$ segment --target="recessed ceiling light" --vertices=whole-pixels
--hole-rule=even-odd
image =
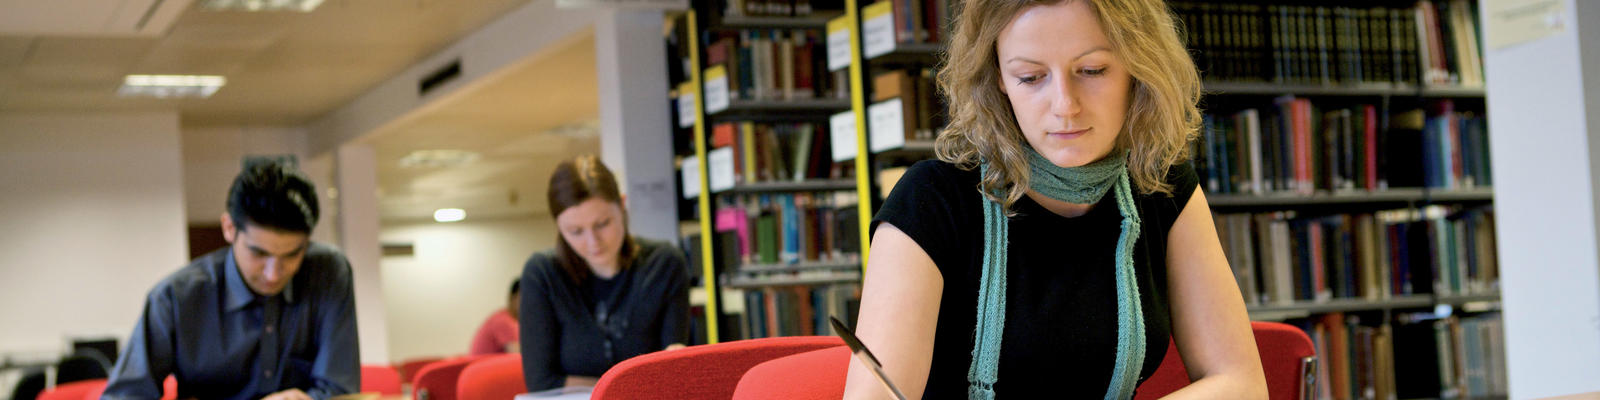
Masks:
[[[325,0],[206,0],[202,3],[201,8],[210,11],[235,11],[258,12],[287,11],[308,12],[315,10]]]
[[[454,222],[463,220],[465,217],[465,212],[463,209],[455,208],[445,208],[443,209],[439,209],[434,212],[434,217],[435,221],[443,223],[444,222]]]
[[[457,166],[473,162],[479,158],[479,154],[471,151],[452,149],[438,149],[434,150],[420,150],[412,152],[403,157],[399,161],[399,166],[410,168],[428,168]]]
[[[226,84],[226,78],[221,76],[207,75],[127,75],[122,86],[118,90],[119,96],[128,97],[135,97],[139,96],[163,98],[184,97],[208,98]]]

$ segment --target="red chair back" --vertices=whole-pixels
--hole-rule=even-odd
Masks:
[[[161,400],[176,400],[177,392],[177,382],[174,376],[168,375],[163,384],[163,395]],[[98,400],[103,394],[106,385],[103,384],[87,393],[84,399],[91,400]]]
[[[463,356],[455,358],[439,361],[428,365],[419,371],[413,384],[413,399],[418,400],[454,400],[456,396],[459,374],[470,364],[482,358],[481,356]]]
[[[768,361],[751,368],[740,380],[732,397],[734,400],[749,399],[769,399],[814,400],[839,399],[844,396],[844,386],[851,354],[847,346],[836,346],[829,348],[791,355]]]
[[[361,368],[361,392],[375,392],[384,395],[402,395],[401,381],[399,373],[392,367],[385,365],[363,365]]]
[[[1252,321],[1252,329],[1265,374],[1270,399],[1279,400],[1307,399],[1313,395],[1315,350],[1313,343],[1307,334],[1296,327],[1281,323]],[[1174,344],[1169,342],[1168,351],[1159,368],[1139,388],[1134,400],[1156,399],[1187,386],[1190,382],[1187,371]]]
[[[498,354],[473,362],[462,371],[458,380],[457,400],[501,400],[510,399],[519,394],[528,392],[524,379],[520,354]]]
[[[416,374],[424,367],[430,364],[447,359],[442,357],[425,357],[408,360],[396,365],[395,368],[399,374],[402,382],[407,383],[411,383],[415,381]]]
[[[105,379],[92,379],[57,385],[54,389],[41,392],[36,398],[38,400],[80,400],[87,399],[90,394],[95,394],[98,399],[98,394],[103,393],[105,387],[108,381]]]
[[[643,355],[624,361],[613,367],[602,376],[592,394],[592,399],[698,399],[729,398],[734,392],[741,378],[749,368],[766,361],[794,354],[843,345],[842,339],[830,336],[806,336],[757,339],[698,346]]]

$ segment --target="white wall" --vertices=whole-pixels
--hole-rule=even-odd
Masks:
[[[380,234],[384,244],[411,243],[415,248],[414,256],[391,256],[382,258],[383,291],[388,314],[389,354],[391,360],[400,361],[417,357],[466,354],[473,335],[487,316],[505,305],[507,292],[513,279],[520,276],[522,266],[530,254],[553,247],[556,233],[549,216],[496,220],[473,220],[452,223],[385,224]]]
[[[65,352],[64,334],[107,334],[126,340],[142,309],[145,294],[159,279],[187,263],[183,173],[178,116],[166,113],[44,114],[0,114],[0,255],[0,310],[5,328],[0,329],[0,352],[30,351]]]
[[[1594,76],[1600,65],[1600,2],[1560,0],[1567,11],[1562,20],[1567,29],[1553,36],[1500,49],[1486,48],[1485,65],[1491,153],[1495,186],[1496,222],[1511,399],[1524,399],[1600,391],[1600,257],[1596,181],[1600,176],[1600,128],[1594,119],[1600,112],[1600,76]],[[1484,16],[1487,37],[1493,37],[1501,28],[1487,12]]]
[[[291,154],[297,156],[303,171],[308,165],[307,144],[305,130],[300,128],[257,126],[209,126],[205,127],[186,127],[182,128],[183,164],[187,221],[192,224],[219,224],[218,218],[225,210],[226,196],[233,179],[241,169],[241,161],[246,156]],[[317,177],[311,177],[321,191],[331,182],[325,181],[316,181]],[[325,208],[327,202],[325,197],[321,202]]]

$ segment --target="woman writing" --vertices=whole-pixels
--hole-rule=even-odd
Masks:
[[[668,244],[633,238],[627,233],[627,214],[614,175],[592,154],[560,163],[551,177],[547,203],[559,233],[554,250],[534,254],[526,263],[521,279],[520,336],[524,381],[531,392],[567,386],[593,386],[606,370],[622,361],[641,354],[684,346],[689,334],[687,262],[681,252]]]
[[[938,82],[950,106],[951,122],[937,140],[938,161],[923,161],[909,169],[876,216],[857,334],[882,363],[888,375],[910,397],[987,399],[1041,393],[1052,397],[1126,399],[1159,365],[1170,339],[1174,340],[1194,382],[1172,398],[1266,398],[1265,382],[1240,292],[1232,277],[1187,152],[1198,126],[1199,77],[1180,40],[1171,15],[1161,0],[971,0],[961,6]],[[880,398],[886,394],[861,363],[852,361],[845,398]]]

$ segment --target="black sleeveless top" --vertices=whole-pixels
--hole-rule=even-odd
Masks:
[[[1057,398],[1102,397],[1111,381],[1116,345],[1115,245],[1120,232],[1120,216],[1112,190],[1084,215],[1066,219],[1025,196],[1012,206],[1018,214],[1009,221],[1007,303],[998,377],[994,390],[1002,398],[1037,393]],[[928,159],[908,168],[872,221],[890,223],[913,239],[932,258],[944,280],[926,398],[965,398],[972,354],[983,247],[983,215],[978,170],[964,171],[949,163]],[[1199,183],[1190,164],[1172,166],[1166,179],[1173,187],[1172,194],[1133,195],[1142,222],[1133,257],[1146,329],[1146,353],[1139,382],[1149,377],[1164,358],[1172,328],[1166,288],[1167,234]]]

